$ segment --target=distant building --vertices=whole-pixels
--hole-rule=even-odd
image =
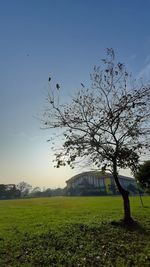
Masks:
[[[68,180],[66,181],[67,185],[67,189],[71,196],[72,192],[71,194],[72,191],[74,195],[80,195],[85,194],[90,195],[90,193],[99,195],[100,193],[103,194],[118,194],[118,190],[117,188],[114,180],[112,174],[106,173],[107,174],[102,174],[102,172],[96,171],[91,171],[82,173],[79,174],[74,176]],[[128,190],[131,194],[136,194],[137,190],[137,185],[135,179],[130,177],[119,175],[119,180],[123,188]],[[93,193],[96,192],[98,193]]]

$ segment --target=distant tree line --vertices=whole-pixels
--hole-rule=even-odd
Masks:
[[[19,190],[15,184],[10,184],[6,185],[4,184],[0,184],[0,199],[7,199],[20,198],[21,194],[20,190]]]
[[[49,188],[42,190],[42,189],[38,187],[34,187],[34,188],[29,184],[25,182],[20,182],[20,183],[16,185],[14,184],[0,184],[0,200],[6,199],[10,199],[27,198],[42,197],[61,196],[65,195],[66,190],[61,188],[59,188],[53,189]]]

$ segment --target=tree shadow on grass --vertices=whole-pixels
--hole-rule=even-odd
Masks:
[[[33,266],[37,267],[50,266],[69,266],[74,267],[79,266],[86,267],[113,266],[148,266],[149,260],[146,260],[148,264],[144,265],[145,263],[145,258],[139,262],[139,254],[143,252],[143,245],[142,240],[144,239],[147,243],[148,237],[139,234],[139,232],[143,231],[143,227],[139,223],[135,232],[130,232],[125,230],[120,222],[109,222],[103,221],[103,222],[92,225],[81,223],[74,223],[63,226],[59,229],[54,230],[50,229],[46,232],[40,233],[25,233],[14,241],[6,242],[2,248],[2,259],[0,259],[0,266],[12,266],[16,267],[23,266]],[[122,261],[122,265],[119,262]]]
[[[135,221],[131,224],[125,224],[123,220],[119,220],[121,221],[114,221],[110,222],[111,226],[113,226],[119,228],[127,230],[125,231],[133,232],[137,232],[137,233],[146,235],[147,233],[146,228],[140,223],[136,221]]]

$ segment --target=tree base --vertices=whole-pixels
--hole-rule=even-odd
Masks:
[[[125,226],[136,226],[137,224],[137,222],[131,217],[129,218],[125,218],[121,220],[122,224]]]
[[[137,228],[138,224],[133,218],[126,218],[122,219],[119,221],[118,222],[114,221],[111,222],[112,225],[121,227],[132,228]]]

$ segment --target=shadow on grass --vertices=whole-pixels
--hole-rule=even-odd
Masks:
[[[146,245],[149,242],[148,235],[143,236],[139,234],[144,232],[145,229],[138,223],[131,232],[127,231],[121,222],[102,222],[98,224],[92,225],[81,223],[70,224],[63,226],[59,229],[52,230],[51,229],[47,232],[36,234],[25,233],[21,236],[16,234],[15,240],[12,240],[1,245],[1,253],[2,257],[0,260],[0,266],[10,266],[15,267],[26,266],[33,267],[64,266],[77,267],[75,266],[88,267],[93,267],[106,266],[110,267],[121,266],[149,266],[150,261],[146,254],[139,259],[139,254],[143,252],[143,238]]]
[[[147,233],[146,228],[140,223],[136,221],[132,221],[134,222],[131,224],[125,224],[123,220],[119,220],[121,221],[114,221],[110,222],[111,225],[116,227],[124,229],[130,232],[132,231],[133,233],[133,231],[138,233],[140,234],[144,234],[146,235]]]

